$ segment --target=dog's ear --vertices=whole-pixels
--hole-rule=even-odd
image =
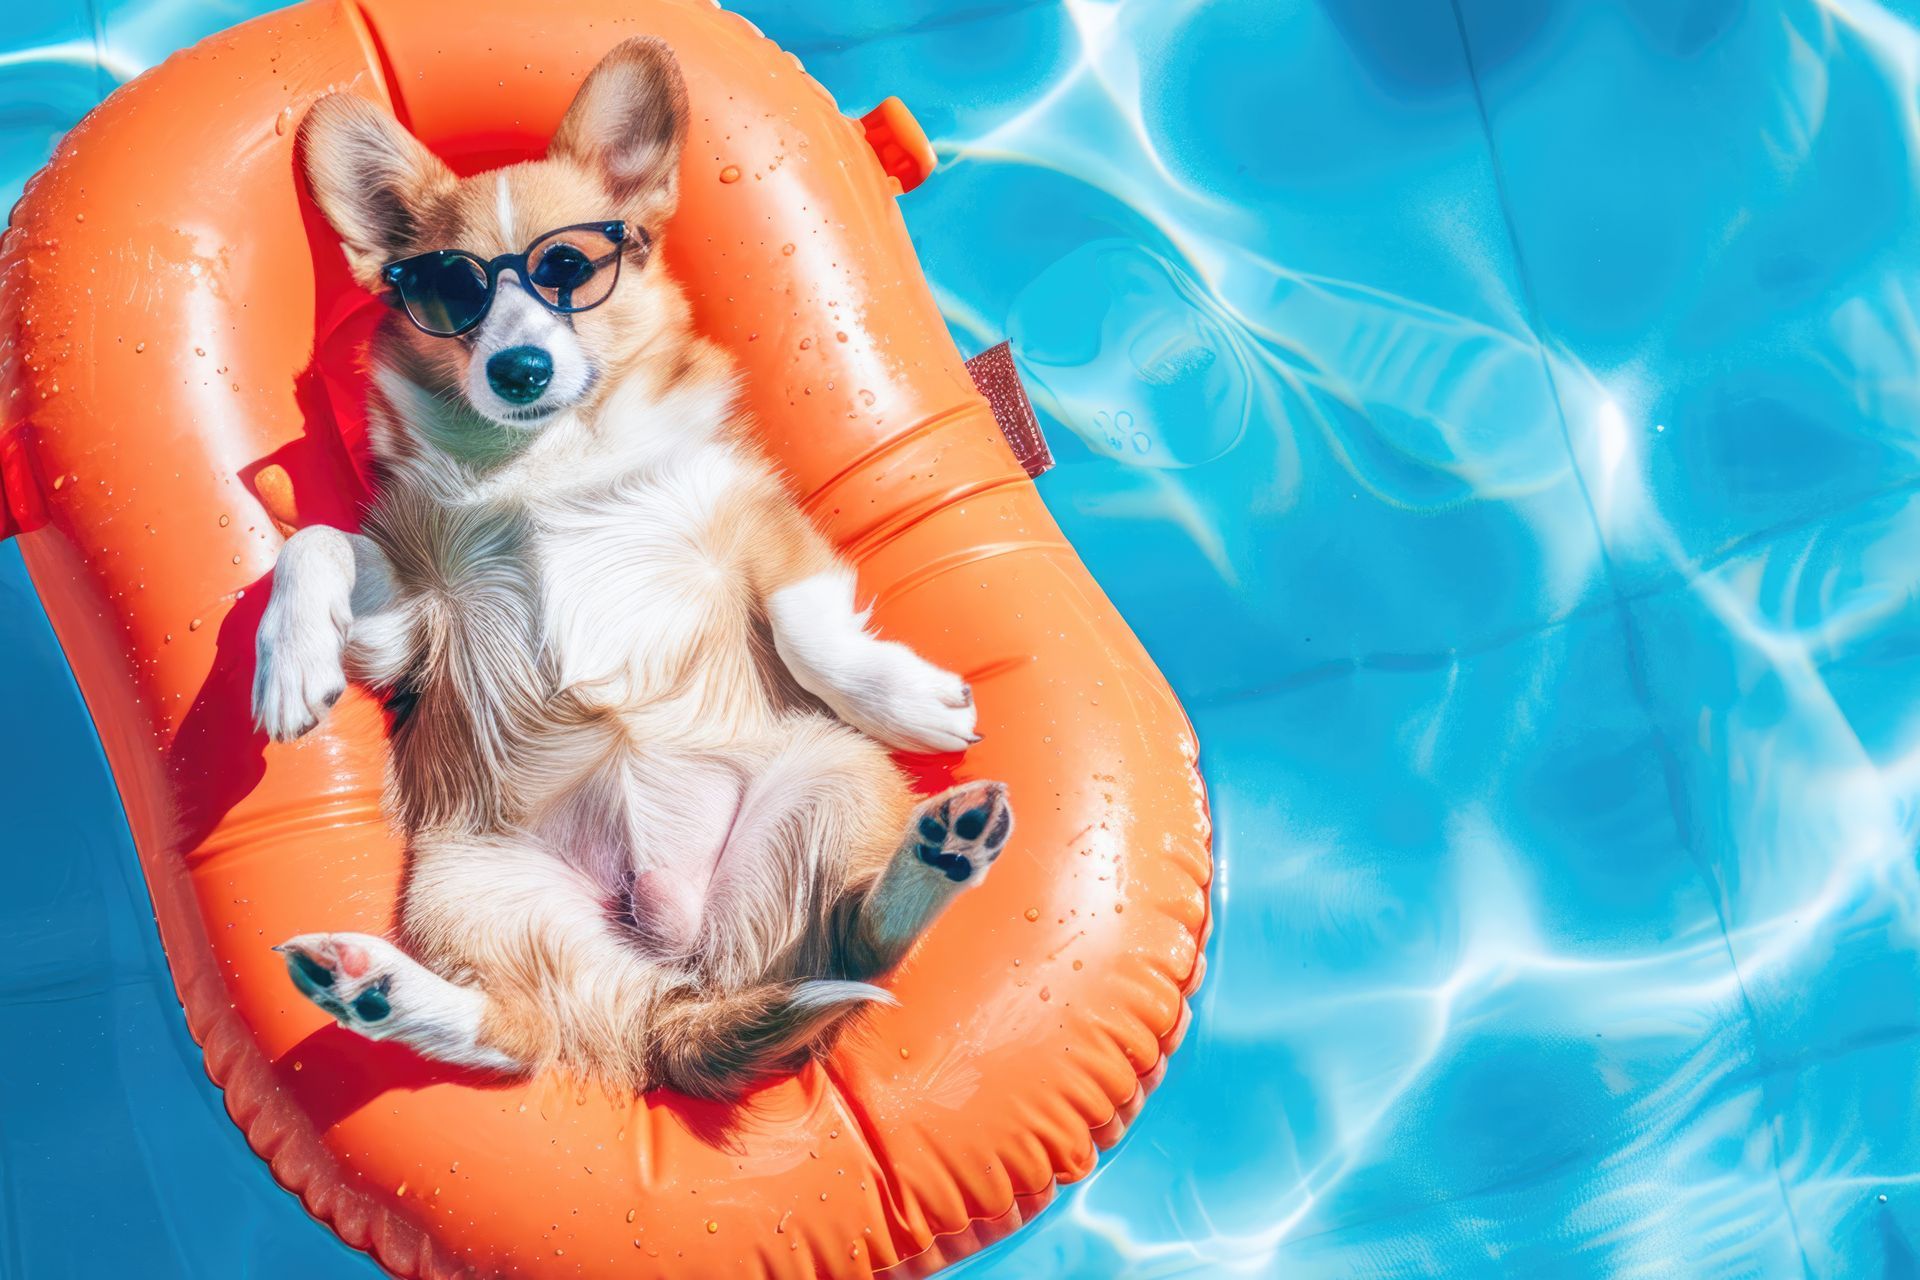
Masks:
[[[612,198],[650,224],[666,219],[677,205],[678,169],[687,134],[689,111],[686,85],[675,56],[661,39],[634,37],[623,42],[606,55],[588,75],[561,123],[548,150],[549,157],[571,159],[598,171]]]
[[[309,183],[321,211],[342,238],[350,265],[363,284],[374,285],[381,267],[411,244],[417,231],[416,217],[426,201],[456,185],[453,173],[381,107],[353,94],[335,93],[317,100],[303,121],[300,136]]]

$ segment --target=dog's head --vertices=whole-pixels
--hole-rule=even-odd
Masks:
[[[671,330],[684,327],[684,304],[650,253],[678,202],[678,167],[688,125],[687,93],[677,62],[662,41],[636,37],[617,46],[589,73],[542,159],[460,179],[380,107],[354,95],[333,94],[316,102],[301,128],[306,170],[317,204],[343,240],[348,261],[359,283],[399,301],[403,281],[429,297],[437,280],[458,305],[427,316],[445,330],[485,303],[480,319],[454,336],[436,336],[403,319],[382,329],[380,360],[405,370],[409,379],[445,409],[433,443],[453,454],[491,455],[531,437],[564,410],[588,405],[613,372]],[[591,309],[570,310],[576,284],[583,295],[617,265],[617,286]],[[534,243],[556,229],[624,223],[624,240],[588,230]],[[468,278],[448,277],[443,251],[459,251],[456,265]],[[501,265],[499,259],[534,249],[524,267]],[[488,270],[495,276],[490,301],[484,301]]]

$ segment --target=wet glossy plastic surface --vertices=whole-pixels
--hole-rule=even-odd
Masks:
[[[899,92],[943,151],[943,169],[902,205],[930,279],[969,351],[1012,333],[1061,464],[1039,490],[1196,718],[1218,825],[1217,929],[1192,1037],[1128,1139],[1026,1231],[960,1268],[966,1276],[1259,1275],[1910,1275],[1920,1263],[1915,1047],[1915,722],[1920,404],[1915,401],[1914,5],[1703,0],[1231,0],[991,8],[870,2],[745,8],[852,107]],[[9,551],[4,711],[37,727],[0,745],[8,811],[29,815],[1,946],[9,967],[1,1041],[47,1046],[6,1060],[7,1261],[22,1276],[69,1269],[73,1240],[144,1274],[367,1274],[271,1184],[222,1116],[169,999],[131,854],[84,721]],[[0,72],[17,130],[0,137],[14,181],[103,87],[86,12],[44,5],[7,34],[25,47],[80,42],[76,58],[30,54]],[[99,24],[114,75],[241,16],[158,4],[109,12]]]

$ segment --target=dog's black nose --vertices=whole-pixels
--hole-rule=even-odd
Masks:
[[[488,381],[493,390],[504,399],[517,404],[528,404],[538,399],[550,383],[553,373],[553,362],[549,352],[535,346],[517,346],[499,352],[489,359],[486,366]]]

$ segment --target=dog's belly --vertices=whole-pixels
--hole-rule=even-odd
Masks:
[[[628,801],[635,834],[630,885],[633,919],[641,933],[665,949],[677,952],[691,945],[720,861],[736,832],[746,785],[745,773],[728,761],[641,756],[631,763]]]
[[[692,946],[719,864],[741,832],[745,799],[756,772],[755,752],[744,747],[732,753],[703,754],[631,744],[575,784],[532,825],[538,839],[598,885],[618,914],[628,916],[643,938],[664,952],[680,954]]]

